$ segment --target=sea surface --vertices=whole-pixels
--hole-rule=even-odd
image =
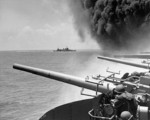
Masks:
[[[87,99],[90,98],[80,95],[80,88],[53,80],[21,71],[13,69],[12,67],[14,63],[17,63],[26,65],[39,68],[55,71],[63,73],[80,77],[84,77],[92,75],[105,74],[108,67],[113,71],[119,71],[120,69],[124,72],[131,71],[131,67],[125,67],[121,65],[115,64],[102,60],[98,60],[97,57],[99,55],[104,55],[99,51],[95,51],[90,51],[65,52],[40,51],[8,51],[0,52],[0,120],[37,120],[45,113],[51,109],[58,106],[66,103],[75,101],[83,99]],[[133,71],[138,69],[132,68]]]

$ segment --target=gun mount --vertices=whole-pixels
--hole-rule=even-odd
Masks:
[[[149,120],[150,118],[150,110],[149,112],[150,106],[150,78],[149,74],[145,73],[133,74],[130,75],[126,74],[121,78],[118,78],[114,76],[119,73],[117,73],[107,70],[107,72],[112,73],[108,76],[103,76],[99,75],[90,77],[88,75],[85,79],[83,78],[73,76],[64,74],[57,72],[32,67],[18,64],[14,64],[12,68],[28,72],[34,74],[42,76],[48,78],[63,82],[80,87],[82,87],[81,94],[90,96],[95,97],[91,100],[93,101],[93,105],[90,111],[90,109],[89,109],[87,114],[89,114],[89,119],[94,120]],[[119,60],[115,60],[111,58],[105,57],[98,57],[98,58],[116,62],[142,68],[149,69],[147,66],[129,62]],[[91,95],[83,93],[84,89],[84,88],[95,91],[96,93],[95,95]],[[43,117],[39,120],[46,120],[49,118]],[[51,119],[54,120],[61,120],[59,119]]]

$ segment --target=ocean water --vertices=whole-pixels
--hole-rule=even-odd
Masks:
[[[0,120],[37,120],[45,113],[49,110],[60,105],[70,102],[82,99],[89,98],[80,95],[80,88],[50,79],[35,75],[21,71],[16,70],[12,68],[13,64],[16,63],[27,65],[34,67],[60,72],[80,77],[85,77],[88,75],[99,74],[105,74],[106,70],[109,66],[111,70],[116,71],[122,70],[123,71],[131,71],[131,67],[125,67],[121,65],[115,64],[102,60],[97,60],[97,56],[103,54],[99,51],[87,51],[67,52],[63,52],[41,51],[14,51],[12,52],[0,52]],[[132,68],[133,71],[138,69]]]
[[[69,85],[46,78],[21,71],[16,70],[12,68],[13,64],[16,63],[27,65],[35,67],[40,68],[56,71],[81,77],[86,77],[85,73],[86,73],[89,62],[94,59],[97,60],[96,58],[100,51],[95,51],[89,52],[91,51],[69,52],[63,52],[39,51],[14,51],[8,52],[0,52],[0,120],[35,120],[40,118],[44,113],[53,108],[62,104],[78,100],[84,98],[80,94],[80,88]]]

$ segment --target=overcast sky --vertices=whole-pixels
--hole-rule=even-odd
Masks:
[[[78,35],[73,23],[74,21],[66,0],[0,0],[0,50],[22,50],[51,49],[55,49],[58,47],[62,48],[67,46],[71,48],[80,49],[85,48],[83,49],[98,48],[98,45],[88,36],[87,35],[86,42],[83,42],[79,36]]]

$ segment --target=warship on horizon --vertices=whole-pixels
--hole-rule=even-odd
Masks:
[[[65,48],[61,48],[63,49],[57,48],[57,50],[53,50],[53,52],[73,52],[77,50],[68,49],[70,48],[67,47]]]

